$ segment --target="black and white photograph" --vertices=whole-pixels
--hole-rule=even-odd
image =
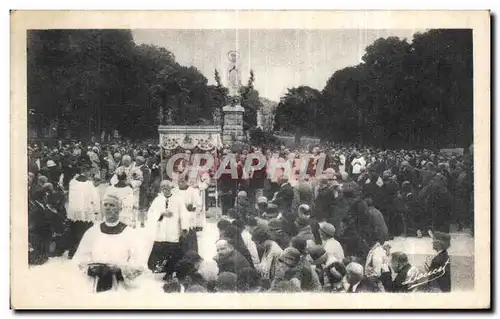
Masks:
[[[196,298],[218,298],[217,308],[225,308],[224,298],[265,295],[285,299],[278,304],[293,309],[304,295],[318,295],[325,309],[339,309],[352,306],[379,297],[398,309],[397,301],[425,297],[436,301],[430,308],[461,307],[460,302],[436,306],[440,297],[451,302],[453,294],[478,295],[477,305],[490,306],[489,171],[489,105],[478,105],[478,94],[489,103],[489,76],[477,79],[479,48],[477,30],[461,22],[442,26],[393,23],[394,27],[380,27],[366,14],[361,27],[315,27],[259,26],[258,13],[253,12],[252,26],[242,23],[234,27],[210,27],[211,13],[205,11],[201,27],[145,27],[147,20],[137,27],[87,25],[83,27],[28,27],[15,36],[22,38],[17,61],[22,64],[19,101],[14,107],[26,122],[15,125],[27,134],[17,136],[17,184],[11,184],[19,202],[11,203],[12,227],[11,254],[17,254],[10,268],[23,268],[22,291],[30,290],[31,295],[57,294],[62,298],[132,300],[188,298],[195,308]],[[486,26],[481,57],[489,73],[489,14],[469,14]],[[20,284],[20,270],[11,274],[11,285]],[[33,303],[17,295],[18,307],[28,307]],[[212,13],[214,17],[234,16],[234,12]],[[476,92],[480,80],[486,92]],[[307,297],[312,309],[316,297]],[[478,136],[487,136],[479,147]]]

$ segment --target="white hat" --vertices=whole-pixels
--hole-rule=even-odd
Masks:
[[[264,196],[262,196],[258,198],[257,201],[258,204],[263,203],[268,203],[268,199]]]
[[[239,192],[238,192],[237,196],[240,197],[246,197],[248,196],[246,191],[241,191]]]
[[[48,160],[47,162],[47,166],[48,168],[53,167],[57,166],[56,165],[56,163],[52,160]]]
[[[299,211],[303,213],[308,212],[310,212],[311,209],[309,205],[305,204],[301,204],[298,209],[299,209]]]

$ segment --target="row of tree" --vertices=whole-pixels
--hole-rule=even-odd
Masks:
[[[435,147],[466,146],[473,142],[473,74],[472,30],[439,29],[416,35],[412,42],[393,37],[377,40],[366,49],[362,63],[336,71],[330,78],[321,92],[308,86],[290,88],[280,101],[274,115],[274,129],[293,132],[298,140],[302,134],[340,142],[353,142],[384,147]],[[228,89],[223,86],[219,72],[214,70],[215,85],[209,85],[206,77],[198,69],[180,65],[171,52],[162,47],[135,44],[130,30],[33,30],[28,33],[28,118],[30,126],[39,130],[51,124],[55,127],[56,136],[87,138],[118,130],[122,135],[132,138],[157,138],[157,126],[161,124],[196,125],[213,121],[214,111],[227,104]],[[255,75],[251,71],[247,84],[240,89],[241,103],[245,109],[244,128],[249,129],[256,126],[256,110],[264,108],[265,119],[271,118],[273,109],[254,87]]]
[[[471,144],[473,137],[473,50],[472,29],[441,29],[415,34],[412,42],[393,37],[379,39],[366,48],[361,64],[336,71],[329,79],[321,92],[307,86],[291,88],[282,98],[275,113],[275,128],[296,133],[297,140],[303,133],[338,142],[352,142],[383,147],[463,147]]]
[[[125,137],[134,138],[146,138],[157,137],[158,124],[194,125],[212,122],[214,111],[227,103],[227,89],[222,85],[220,75],[216,69],[214,73],[216,85],[208,85],[208,80],[197,68],[179,65],[173,54],[164,48],[151,45],[136,45],[130,30],[33,30],[28,32],[27,52],[28,118],[30,127],[39,133],[47,126],[53,126],[57,137],[88,138],[92,136],[99,138],[104,131],[106,137],[116,130]],[[246,109],[244,121],[246,129],[256,125],[256,110],[262,106],[258,92],[254,87],[255,76],[252,71],[247,84],[241,88],[242,106]]]

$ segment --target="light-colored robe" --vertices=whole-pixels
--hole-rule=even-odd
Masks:
[[[84,182],[77,181],[76,177],[70,181],[69,186],[68,204],[67,213],[67,219],[74,221],[81,221],[92,222],[96,220],[100,213],[100,200],[98,192],[91,179]]]
[[[140,263],[139,254],[138,254],[136,233],[130,227],[126,227],[120,234],[106,234],[101,231],[100,227],[101,223],[97,223],[86,231],[72,260],[75,265],[86,274],[88,265],[94,263],[100,263],[117,266],[122,269],[129,267],[136,269],[144,269]],[[132,281],[124,275],[125,282],[119,285],[123,285],[127,286]],[[88,280],[93,280],[89,276]]]

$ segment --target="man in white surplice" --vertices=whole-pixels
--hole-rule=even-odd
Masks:
[[[136,232],[118,219],[122,209],[122,203],[120,198],[111,194],[106,196],[103,202],[104,212],[104,222],[96,224],[86,231],[74,256],[72,261],[83,271],[90,277],[94,279],[94,292],[101,292],[122,287],[127,288],[130,283],[139,275],[143,272],[143,268],[138,257]]]
[[[149,258],[147,262],[148,268],[154,272],[165,273],[168,279],[175,271],[175,266],[182,257],[181,240],[187,236],[191,223],[191,213],[187,209],[182,198],[173,192],[175,186],[171,181],[165,180],[160,183],[160,192],[153,202],[148,212],[148,218],[146,226],[146,231],[148,238],[148,246]]]
[[[191,166],[191,167],[188,173],[188,182],[189,186],[198,192],[199,199],[198,200],[196,206],[194,226],[196,231],[202,231],[205,225],[206,219],[207,204],[206,201],[206,192],[210,184],[210,175],[202,167],[198,166]]]
[[[183,200],[184,205],[188,212],[189,220],[188,232],[181,242],[182,249],[183,253],[192,250],[198,253],[198,246],[196,230],[196,224],[197,212],[201,211],[202,202],[200,194],[198,189],[191,186],[188,184],[189,174],[179,175],[179,178],[177,182],[177,186],[174,190],[175,194],[179,196]]]

